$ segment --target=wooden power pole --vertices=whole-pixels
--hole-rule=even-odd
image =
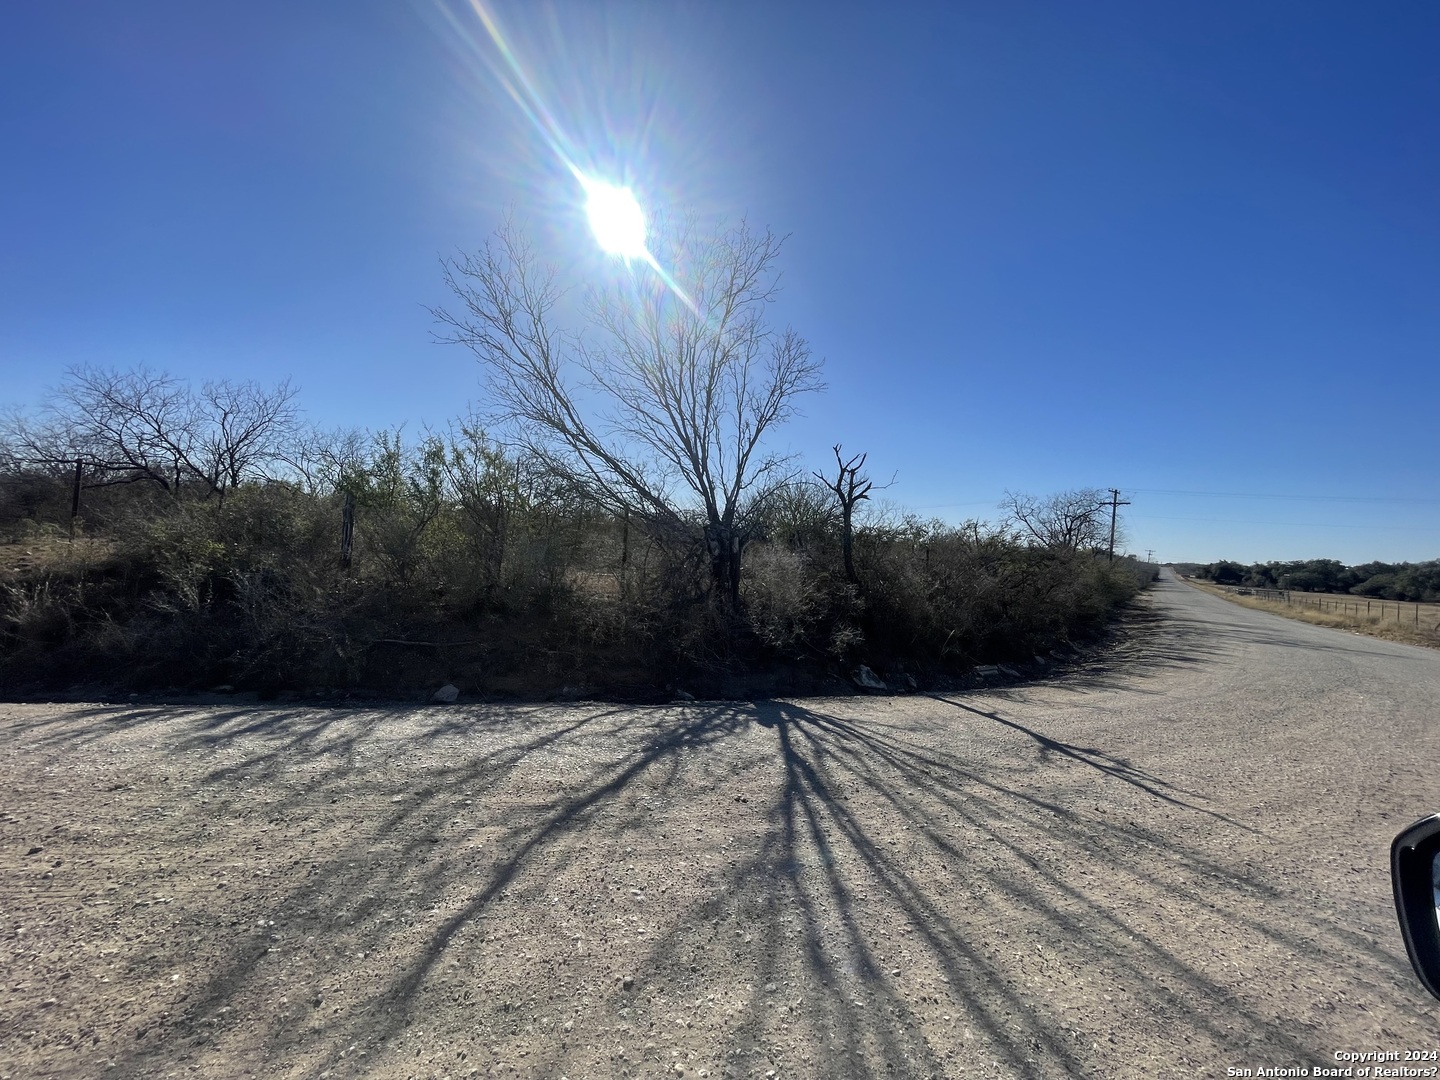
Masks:
[[[1118,505],[1130,505],[1129,500],[1119,500],[1120,493],[1118,489],[1110,489],[1112,497],[1111,504],[1112,508],[1109,544],[1109,561],[1113,562]]]
[[[69,542],[73,544],[78,516],[80,508],[83,472],[83,464],[82,460],[76,460],[73,483],[72,502],[69,525]]]

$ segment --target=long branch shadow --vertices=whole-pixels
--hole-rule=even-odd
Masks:
[[[1052,754],[1064,757],[1131,785],[1156,798],[1193,812],[1208,815],[1233,827],[1257,834],[1261,831],[1219,812],[1202,807],[1180,796],[1198,797],[1198,793],[1184,789],[1134,765],[1126,759],[1092,747],[1081,747],[1058,740],[1001,715],[996,711],[979,708],[952,697],[934,693],[930,697],[976,716],[993,721],[1033,739],[1041,750],[1042,759]]]

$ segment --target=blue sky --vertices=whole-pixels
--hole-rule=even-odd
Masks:
[[[1130,549],[1174,560],[1334,557],[1349,562],[1440,557],[1436,406],[1440,401],[1440,5],[1035,3],[980,4],[493,4],[521,66],[586,164],[632,182],[650,207],[740,218],[789,234],[777,317],[809,338],[830,385],[777,440],[815,467],[836,440],[864,452],[895,503],[949,519],[994,517],[1003,492],[1119,487],[1127,494]],[[468,6],[394,2],[197,4],[83,2],[14,7],[0,36],[0,402],[35,403],[69,364],[148,365],[191,377],[295,378],[310,416],[325,425],[439,424],[484,398],[470,354],[434,344],[428,306],[446,303],[438,258],[481,245],[509,209],[525,221],[547,256],[577,283],[606,271],[584,224],[579,188],[495,77],[496,49]]]

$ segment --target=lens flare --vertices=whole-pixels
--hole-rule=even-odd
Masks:
[[[578,154],[559,120],[547,106],[536,83],[504,35],[494,14],[487,6],[487,0],[467,0],[489,37],[500,62],[489,56],[487,62],[499,82],[571,175],[578,181],[587,197],[587,215],[596,240],[607,253],[646,263],[666,286],[698,319],[704,317],[696,303],[647,248],[647,222],[638,201],[630,188],[592,179],[577,163]],[[469,42],[474,40],[442,1],[441,7],[450,23]]]
[[[588,196],[586,210],[591,228],[599,245],[607,252],[628,259],[650,259],[646,244],[647,229],[643,211],[630,189],[581,176],[581,183]]]

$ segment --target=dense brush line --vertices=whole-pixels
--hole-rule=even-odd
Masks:
[[[534,463],[508,456],[471,424],[407,444],[397,432],[370,437],[309,435],[307,466],[281,477],[233,484],[222,498],[203,483],[99,485],[86,489],[78,541],[67,543],[72,479],[62,471],[9,462],[0,474],[0,531],[37,554],[24,568],[11,569],[0,593],[0,675],[12,689],[83,682],[135,687],[408,690],[450,680],[470,692],[537,695],[565,688],[645,694],[680,684],[723,689],[738,678],[781,689],[851,672],[859,664],[924,680],[1031,655],[1096,632],[1154,573],[1147,565],[1085,549],[1042,544],[1007,527],[956,525],[889,512],[872,513],[852,524],[853,575],[845,567],[843,530],[833,494],[819,483],[795,481],[773,497],[744,553],[739,609],[717,596],[702,527],[657,529],[579,498]],[[340,537],[347,499],[353,508],[354,544],[348,567],[341,558]]]

